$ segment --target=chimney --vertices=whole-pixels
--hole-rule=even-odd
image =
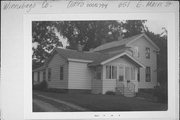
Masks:
[[[84,46],[80,44],[80,40],[79,42],[78,40],[77,51],[82,52],[83,50],[83,48]]]
[[[118,40],[122,40],[124,36],[123,35],[121,29],[119,32]]]

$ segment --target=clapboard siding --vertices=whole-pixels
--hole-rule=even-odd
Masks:
[[[116,79],[104,79],[103,82],[103,93],[104,95],[107,91],[111,91],[115,92],[116,84]]]
[[[145,67],[147,66],[151,67],[151,82],[146,82],[145,79],[145,68],[140,68],[140,77],[139,88],[155,88],[153,87],[157,85],[157,54],[154,52],[156,49],[151,43],[144,39],[147,39],[143,37],[141,37],[141,38],[135,41],[128,46],[133,47],[137,46],[138,48],[139,53],[139,57],[135,58],[138,59],[143,65],[144,63]],[[146,59],[145,53],[146,51],[145,52],[146,47],[149,47],[150,49],[150,59]]]
[[[68,87],[68,65],[66,61],[66,60],[63,59],[60,55],[56,54],[55,54],[49,63],[47,68],[46,71],[46,78],[48,82],[48,87],[51,88],[67,89]],[[63,66],[64,68],[64,79],[62,80],[60,80],[60,66]],[[51,68],[51,77],[50,82],[48,79],[48,68]]]
[[[91,72],[87,65],[87,63],[73,62],[69,62],[69,75],[68,88],[71,89],[91,89]]]
[[[115,91],[115,89],[117,84],[116,80],[117,82],[117,79],[106,79],[106,65],[114,65],[115,66],[124,65],[137,67],[135,65],[130,62],[125,58],[119,58],[117,59],[116,59],[108,63],[103,66],[103,94],[104,94],[108,91]],[[117,76],[119,73],[118,72],[118,68],[117,71]],[[137,85],[136,87],[138,87]],[[137,71],[137,68],[136,69]]]
[[[93,79],[92,82],[92,93],[94,94],[98,94],[102,93],[102,80]]]

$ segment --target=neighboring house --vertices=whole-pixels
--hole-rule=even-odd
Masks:
[[[129,38],[124,39],[103,44],[99,46],[91,51],[86,52],[82,51],[56,48],[54,50],[51,54],[49,59],[46,61],[44,66],[37,69],[33,70],[33,76],[34,84],[41,81],[46,80],[48,84],[48,88],[52,88],[65,89],[72,91],[77,90],[86,90],[96,94],[104,94],[108,91],[112,91],[117,92],[131,96],[130,92],[131,93],[137,93],[139,89],[143,89],[154,88],[157,84],[157,54],[159,50],[159,47],[143,33]]]

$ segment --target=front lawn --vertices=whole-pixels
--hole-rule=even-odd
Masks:
[[[133,98],[129,98],[119,95],[104,95],[86,94],[62,93],[45,92],[37,91],[33,91],[36,93],[47,96],[53,98],[69,102],[87,109],[91,111],[163,111],[167,110],[167,104],[155,103],[141,99],[135,97]]]

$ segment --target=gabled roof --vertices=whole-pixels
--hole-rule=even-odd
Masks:
[[[97,52],[80,51],[67,49],[55,48],[55,51],[57,51],[59,55],[66,59],[66,60],[71,59],[86,60],[94,60],[96,57],[101,56],[101,53]]]
[[[132,60],[140,66],[142,67],[143,65],[137,60],[133,57],[125,53],[127,45],[133,42],[134,41],[139,39],[139,38],[144,36],[158,51],[159,49],[159,48],[147,35],[143,33],[144,34],[140,34],[127,38],[117,41],[115,41],[108,43],[102,45],[98,47],[91,51],[86,52],[84,51],[71,50],[69,49],[55,48],[51,54],[51,57],[47,60],[46,61],[45,65],[42,67],[38,68],[33,71],[36,71],[41,70],[45,68],[48,62],[49,61],[50,61],[54,53],[56,53],[56,52],[62,57],[66,60],[68,61],[81,62],[87,62],[89,66],[102,65],[105,61],[110,60],[117,57],[117,56],[122,57],[120,56],[125,56]],[[117,53],[111,54],[113,53],[99,52],[108,49],[115,48],[117,47],[121,47],[119,52]]]
[[[143,65],[139,62],[125,52],[125,49],[122,49],[120,52],[112,54],[107,53],[93,52],[78,52],[80,51],[66,49],[56,48],[55,51],[57,51],[59,55],[66,59],[66,60],[71,61],[78,62],[76,61],[82,62],[86,62],[90,63],[87,65],[90,66],[102,65],[108,60],[113,59],[111,60],[116,59],[117,56],[121,57],[122,56],[126,55],[128,58],[132,60],[140,66],[142,67]]]
[[[159,51],[159,48],[146,34],[142,33],[144,34],[140,34],[130,37],[120,40],[107,43],[99,46],[92,50],[95,51],[103,51],[101,50],[109,49],[115,47],[122,46],[123,45],[127,45],[136,40],[139,39],[139,38],[144,36],[146,39],[147,40]]]
[[[125,56],[127,57],[135,63],[141,67],[143,67],[143,65],[137,60],[131,56],[126,53],[124,48],[120,52],[112,54],[111,52],[111,54],[107,53],[93,52],[82,52],[74,50],[65,49],[59,48],[55,48],[51,54],[51,57],[46,61],[45,65],[41,67],[34,70],[32,71],[38,71],[43,70],[51,59],[54,54],[58,54],[63,58],[68,61],[80,62],[84,62],[88,63],[88,66],[91,66],[102,65],[115,59],[120,57]]]
[[[134,63],[140,67],[144,67],[144,65],[136,59],[124,51],[121,51],[121,52],[113,54],[110,54],[104,57],[105,58],[101,57],[100,59],[100,57],[95,60],[91,63],[88,64],[88,66],[92,66],[103,65],[109,62],[111,62],[111,61],[121,57],[126,57],[130,60],[134,62]]]

